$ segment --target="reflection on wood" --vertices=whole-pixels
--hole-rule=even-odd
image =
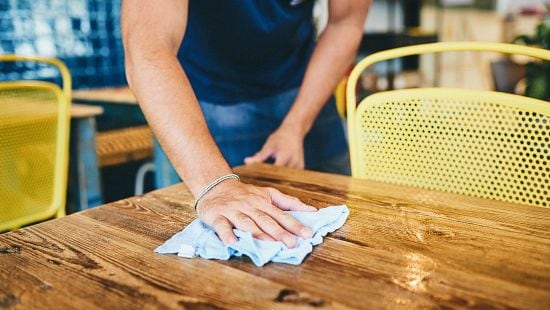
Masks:
[[[492,308],[514,307],[527,309],[548,308],[550,301],[550,209],[523,206],[412,188],[359,180],[338,176],[259,165],[236,169],[243,181],[277,188],[318,207],[346,203],[351,211],[348,221],[341,229],[332,234],[299,266],[269,264],[262,268],[256,267],[246,258],[217,261],[190,259],[154,254],[153,249],[195,218],[192,208],[193,197],[182,184],[141,196],[130,198],[57,220],[48,222],[0,236],[0,306],[22,306],[28,308],[86,308],[90,307],[203,308],[287,308],[291,306],[342,308],[432,308],[469,307]]]

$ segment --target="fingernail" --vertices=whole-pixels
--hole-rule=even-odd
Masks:
[[[313,233],[311,229],[306,227],[305,227],[301,229],[300,232],[302,236],[303,237],[307,239],[311,238],[313,235]]]
[[[291,236],[287,236],[283,237],[283,242],[289,247],[293,247],[295,244],[295,238]]]

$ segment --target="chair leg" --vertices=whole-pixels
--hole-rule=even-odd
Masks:
[[[144,164],[143,164],[138,170],[136,177],[135,186],[135,195],[142,195],[144,190],[144,188],[145,176],[147,172],[153,172],[155,171],[155,167],[153,163],[152,162],[148,162]]]

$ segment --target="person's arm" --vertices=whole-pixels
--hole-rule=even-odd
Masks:
[[[310,129],[320,111],[332,94],[338,83],[354,60],[358,48],[364,32],[364,23],[372,0],[329,0],[329,18],[327,26],[321,35],[308,65],[304,79],[297,97],[291,109],[280,126],[268,139],[260,151],[254,155],[245,159],[246,164],[263,162],[272,156],[275,160],[275,165],[279,165],[297,168],[304,168],[303,142],[306,135]]]
[[[195,197],[211,182],[221,176],[232,172],[216,145],[208,129],[203,115],[195,95],[177,57],[177,53],[183,39],[187,22],[188,0],[165,0],[160,6],[155,0],[124,0],[122,6],[122,27],[127,79],[151,127],[171,162]],[[215,229],[222,241],[227,244],[235,242],[236,238],[232,231],[233,226],[245,231],[250,231],[255,237],[266,240],[279,240],[291,247],[295,245],[295,235],[306,237],[311,236],[311,231],[282,210],[294,210],[311,211],[316,209],[301,203],[298,199],[285,195],[274,189],[258,187],[242,183],[235,180],[227,180],[217,186],[207,194],[198,206],[199,217]]]

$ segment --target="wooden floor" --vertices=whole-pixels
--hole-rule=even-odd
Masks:
[[[510,204],[412,188],[351,179],[346,177],[278,168],[262,165],[237,169],[243,181],[277,188],[318,207],[347,203],[351,211],[348,221],[341,229],[332,234],[299,266],[269,264],[261,268],[256,267],[246,258],[217,261],[154,254],[153,249],[196,218],[192,209],[193,198],[182,184],[142,196],[124,200],[0,236],[0,308],[54,309],[75,308],[148,308],[152,309],[177,308],[201,309],[242,308],[252,309],[306,307],[375,309],[380,308],[471,308],[490,309],[501,308],[550,309],[550,209]]]

